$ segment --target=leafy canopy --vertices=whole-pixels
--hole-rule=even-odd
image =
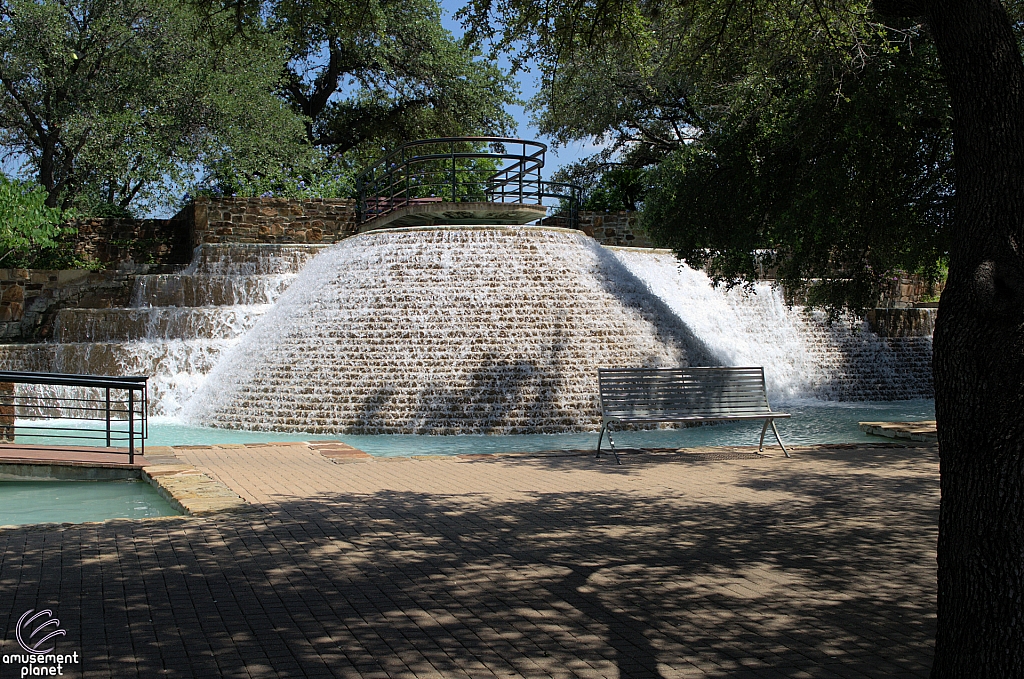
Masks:
[[[945,251],[952,196],[952,149],[949,105],[934,49],[919,24],[884,24],[865,2],[777,0],[736,3],[729,0],[653,3],[636,0],[538,3],[531,0],[478,0],[463,13],[472,28],[499,48],[540,60],[543,88],[531,104],[541,130],[562,142],[590,138],[606,144],[599,158],[568,173],[592,174],[604,185],[618,182],[593,170],[614,158],[616,174],[624,168],[644,170],[641,223],[656,240],[673,248],[682,259],[728,284],[754,280],[768,269],[788,289],[832,310],[870,306],[891,277],[907,270],[935,274]]]
[[[355,173],[382,150],[413,137],[505,133],[512,123],[503,106],[516,98],[509,77],[467,43],[458,42],[442,28],[436,0],[282,0],[223,3],[199,0],[0,0],[0,146],[45,188],[50,207],[75,205],[92,214],[125,214],[130,207],[174,205],[184,187],[225,194],[350,195]]]
[[[304,122],[306,143],[314,152],[313,158],[264,169],[263,173],[226,164],[215,168],[209,179],[217,191],[301,195],[314,189],[351,194],[355,174],[388,151],[407,141],[434,137],[508,134],[513,123],[504,106],[517,101],[514,82],[470,42],[457,41],[441,25],[437,0],[240,0],[224,3],[196,0],[196,5],[213,17],[231,17],[236,21],[235,31],[226,39],[243,42],[265,31],[286,46],[287,53],[278,94]]]
[[[295,152],[302,138],[302,124],[272,91],[280,81],[283,46],[269,35],[242,43],[215,44],[204,32],[206,25],[192,9],[172,0],[3,0],[0,4],[0,143],[12,155],[22,158],[47,192],[48,206],[105,203],[126,207],[134,202],[169,201],[173,187],[190,178],[199,164],[215,164],[230,156],[234,164],[256,166]]]

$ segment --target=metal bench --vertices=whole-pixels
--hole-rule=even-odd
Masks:
[[[773,412],[768,405],[763,367],[700,367],[667,369],[623,368],[598,369],[599,387],[602,412],[602,426],[595,457],[600,457],[602,440],[607,430],[610,447],[617,463],[621,463],[611,435],[610,425],[668,422],[690,422],[694,423],[736,420],[764,420],[758,452],[763,451],[766,428],[771,427],[786,457],[790,457],[775,426],[774,419],[791,417],[788,413]]]

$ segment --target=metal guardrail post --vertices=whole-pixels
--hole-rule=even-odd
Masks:
[[[361,224],[364,220],[365,213],[364,204],[365,199],[364,190],[364,183],[361,176],[357,176],[356,181],[357,198],[356,209],[356,224]]]
[[[519,202],[523,204],[524,180],[524,175],[527,170],[525,163],[525,158],[527,154],[526,150],[526,146],[525,142],[522,146],[522,155],[524,159],[520,161],[520,165],[518,175],[519,179],[518,183],[519,187]]]
[[[105,390],[105,405],[106,427],[106,446],[110,448],[111,432],[111,419],[110,415],[111,411],[110,404],[110,389],[108,386]]]
[[[148,436],[148,415],[147,411],[148,405],[148,383],[144,385],[142,392],[142,402],[140,406],[141,423],[140,440],[141,453],[144,458],[145,455],[145,441]]]
[[[457,184],[456,167],[455,146],[455,142],[449,142],[451,158],[451,185],[452,197],[451,202],[457,202],[457,190],[456,186]]]
[[[130,389],[128,391],[128,412],[129,434],[129,464],[134,464],[134,391]]]

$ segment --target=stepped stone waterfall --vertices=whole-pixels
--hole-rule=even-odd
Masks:
[[[371,231],[330,246],[222,244],[200,246],[191,265],[179,274],[137,276],[130,307],[118,309],[63,309],[58,314],[52,343],[0,346],[0,368],[13,370],[150,376],[150,414],[179,417],[190,423],[227,428],[334,433],[528,433],[597,429],[597,367],[611,366],[764,365],[771,399],[883,400],[931,397],[931,337],[879,337],[857,318],[828,325],[822,316],[786,306],[779,292],[759,283],[755,294],[713,288],[705,275],[681,265],[669,252],[602,247],[581,232],[530,226],[447,226]]]
[[[713,363],[723,365],[763,365],[771,399],[814,398],[841,401],[890,400],[932,397],[931,336],[882,337],[872,331],[865,320],[849,316],[829,324],[824,312],[810,312],[787,306],[781,292],[767,283],[755,283],[752,294],[740,289],[715,289],[707,275],[683,265],[670,253],[617,248],[612,252],[619,262],[646,285],[649,293],[663,301],[701,342],[711,350]]]
[[[708,354],[675,315],[601,247],[580,232],[540,227],[493,226],[397,229],[371,232],[349,239],[320,254],[304,270],[275,307],[220,362],[184,412],[188,421],[209,426],[320,432],[438,434],[555,432],[594,428],[598,423],[597,367],[617,365],[666,366],[708,361]]]
[[[136,276],[130,308],[89,309],[69,308],[60,310],[54,324],[54,341],[48,343],[0,346],[0,365],[3,369],[48,372],[150,376],[150,415],[175,415],[223,354],[268,310],[321,246],[228,245],[204,245],[197,249],[192,264],[181,273]],[[52,387],[65,395],[70,395],[68,388]],[[45,396],[47,388],[36,391]]]

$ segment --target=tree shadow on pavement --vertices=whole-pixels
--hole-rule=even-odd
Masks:
[[[934,560],[938,480],[926,474],[895,474],[881,465],[844,475],[782,465],[739,469],[735,495],[688,497],[624,491],[527,493],[499,502],[483,494],[440,495],[392,491],[359,495],[335,494],[266,506],[267,511],[214,519],[178,519],[0,530],[0,623],[5,631],[2,653],[16,652],[12,626],[27,608],[52,608],[67,631],[58,652],[81,651],[87,676],[633,677],[927,676],[934,628]]]

